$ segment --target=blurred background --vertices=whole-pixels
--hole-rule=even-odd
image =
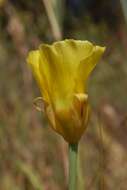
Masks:
[[[78,173],[78,190],[127,190],[127,155],[126,151],[127,147],[127,30],[126,26],[127,22],[127,0],[112,0],[108,1],[102,0],[31,0],[0,0],[0,190],[67,190],[68,166],[67,145],[63,139],[49,128],[47,121],[43,113],[37,112],[33,105],[33,99],[41,95],[39,91],[28,67],[26,63],[26,57],[29,50],[37,48],[39,44],[44,42],[49,43],[58,40],[69,38],[84,40],[89,40],[102,46],[107,46],[107,50],[100,64],[99,63],[89,81],[88,91],[92,109],[92,116],[88,127],[80,142],[79,152]]]

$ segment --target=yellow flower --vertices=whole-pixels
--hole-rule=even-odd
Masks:
[[[91,43],[87,41],[71,40],[67,40],[56,42],[51,45],[44,44],[40,45],[39,50],[31,51],[28,56],[27,61],[30,65],[33,73],[36,79],[42,95],[44,102],[46,115],[47,115],[53,129],[64,137],[64,139],[70,143],[74,143],[78,142],[87,126],[89,116],[89,112],[88,95],[86,92],[86,85],[89,75],[100,59],[105,49],[105,47],[95,46]]]

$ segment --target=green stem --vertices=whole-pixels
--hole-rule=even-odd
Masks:
[[[76,144],[69,144],[69,190],[76,190],[77,188],[77,162],[78,148],[78,143]]]

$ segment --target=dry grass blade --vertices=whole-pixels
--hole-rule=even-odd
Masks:
[[[22,172],[29,181],[33,187],[34,188],[37,190],[43,190],[43,186],[40,181],[39,176],[37,176],[37,173],[36,175],[32,168],[28,165],[20,161],[18,161],[17,164],[17,168],[18,168],[20,172]]]
[[[125,20],[127,24],[127,1],[125,0],[120,0],[123,12],[125,19]]]
[[[53,36],[55,40],[59,40],[62,39],[62,34],[60,29],[59,24],[57,20],[56,16],[54,12],[51,0],[47,1],[48,0],[42,0],[43,3],[45,7],[46,11],[48,17],[52,32]]]

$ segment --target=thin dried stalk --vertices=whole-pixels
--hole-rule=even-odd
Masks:
[[[56,17],[52,4],[52,1],[50,0],[46,1],[48,0],[42,0],[45,7],[48,18],[51,28],[53,36],[55,40],[59,40],[62,39],[62,34],[60,29],[59,24]]]
[[[127,25],[127,0],[120,0],[123,12],[125,19]]]

